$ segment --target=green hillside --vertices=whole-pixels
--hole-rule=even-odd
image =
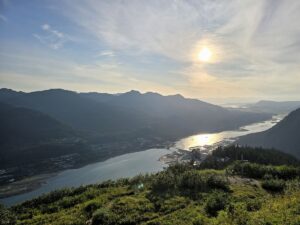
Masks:
[[[300,168],[296,158],[294,166],[285,164],[290,159],[278,157],[268,162],[268,157],[262,162],[258,163],[263,157],[259,153],[259,149],[252,149],[250,154],[248,149],[248,155],[252,155],[250,161],[243,161],[233,160],[222,170],[211,169],[212,164],[208,163],[202,168],[184,164],[173,165],[164,171],[153,175],[142,175],[129,179],[121,179],[117,181],[109,181],[99,184],[85,186],[74,189],[67,189],[59,190],[12,207],[8,209],[1,208],[2,224],[82,224],[116,225],[120,224],[127,225],[140,224],[157,225],[166,224],[175,225],[226,224],[230,225],[255,224],[291,224],[295,225],[300,223]],[[241,148],[234,150],[234,147],[229,147],[225,152],[225,158],[231,155],[232,151],[243,152]],[[272,152],[268,150],[263,155],[269,154],[274,156],[277,152]],[[258,154],[257,161],[254,156],[256,151]],[[215,159],[222,159],[218,153]]]

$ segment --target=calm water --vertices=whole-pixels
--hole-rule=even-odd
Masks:
[[[32,198],[59,188],[68,187],[74,187],[86,184],[90,184],[100,182],[106,180],[113,179],[117,179],[123,177],[132,177],[141,173],[148,173],[161,171],[166,165],[159,161],[158,160],[161,156],[170,153],[170,150],[164,149],[150,149],[145,151],[121,155],[107,160],[103,162],[94,163],[78,169],[72,169],[64,171],[60,173],[56,176],[51,178],[43,185],[39,188],[33,191],[27,193],[14,196],[2,199],[0,199],[0,202],[6,205],[10,205],[18,203]]]
[[[241,127],[239,130],[227,131],[217,133],[213,133],[201,134],[190,136],[186,138],[182,139],[175,143],[175,147],[181,149],[189,150],[190,147],[194,147],[197,146],[201,147],[209,145],[215,145],[222,144],[225,142],[229,143],[234,141],[240,136],[246,135],[251,133],[255,133],[267,130],[273,126],[285,117],[287,115],[276,115],[270,120],[265,121],[258,123],[256,123]]]
[[[161,171],[166,165],[157,160],[164,155],[169,154],[171,150],[165,149],[150,149],[145,151],[121,155],[107,160],[103,162],[94,163],[78,169],[67,170],[60,173],[56,176],[51,178],[43,185],[39,188],[33,191],[27,193],[14,196],[8,198],[0,199],[0,202],[6,205],[10,205],[24,201],[59,188],[68,187],[74,187],[82,185],[95,183],[110,179],[115,179],[123,177],[131,177],[143,173],[148,173]],[[183,139],[175,143],[175,148],[184,149],[188,150],[190,147],[199,146],[216,145],[234,141],[239,136],[266,130],[272,127],[284,117],[282,114],[274,117],[270,120],[241,127],[240,130],[230,131],[215,133],[194,135]]]

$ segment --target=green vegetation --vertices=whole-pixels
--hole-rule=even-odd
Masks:
[[[262,187],[267,190],[275,192],[282,192],[284,190],[285,186],[285,182],[283,180],[277,179],[272,179],[268,180],[264,180],[262,183]]]
[[[185,164],[171,166],[162,172],[151,175],[140,175],[130,179],[123,179],[85,186],[74,189],[64,189],[47,194],[8,209],[0,207],[1,224],[29,224],[55,224],[128,225],[138,224],[149,225],[199,225],[203,224],[214,225],[222,224],[229,225],[256,225],[279,224],[295,225],[300,224],[300,167],[296,165],[281,165],[279,157],[277,163],[267,165],[258,163],[260,157],[254,158],[250,162],[240,161],[233,161],[226,168],[217,170],[209,168],[207,163],[205,169]],[[271,151],[270,154],[277,154]]]
[[[250,178],[261,179],[267,176],[278,178],[286,180],[292,179],[300,176],[300,167],[288,166],[284,165],[280,166],[262,165],[254,163],[244,162],[235,162],[227,168],[228,173],[235,174],[248,177]]]
[[[0,206],[0,224],[2,225],[6,225],[15,224],[16,220],[16,218],[14,214],[3,206],[1,204]]]
[[[218,169],[223,169],[237,160],[245,159],[249,162],[261,164],[266,165],[287,165],[300,166],[300,161],[295,157],[283,152],[272,149],[264,149],[260,147],[249,147],[245,146],[241,147],[237,145],[233,145],[231,146],[223,147],[219,147],[209,156],[206,159],[199,167],[199,169],[211,168]]]

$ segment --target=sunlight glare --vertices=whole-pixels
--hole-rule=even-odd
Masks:
[[[199,53],[198,58],[198,59],[203,62],[209,62],[211,60],[212,54],[211,50],[209,48],[205,47],[204,48],[203,47]]]

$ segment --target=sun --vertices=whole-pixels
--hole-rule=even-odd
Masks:
[[[207,47],[203,47],[199,53],[198,55],[198,59],[203,62],[209,62],[211,59],[212,58],[212,54],[211,50]]]

